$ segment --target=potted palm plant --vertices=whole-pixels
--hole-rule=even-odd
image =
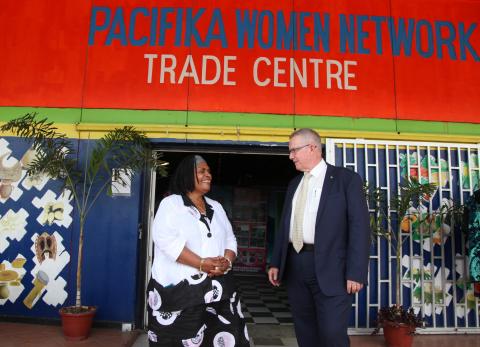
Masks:
[[[405,308],[401,301],[402,277],[402,267],[401,263],[402,251],[402,246],[407,237],[402,237],[402,233],[407,234],[411,231],[413,222],[420,231],[425,233],[425,227],[429,228],[435,218],[431,213],[425,213],[425,204],[436,191],[436,185],[432,183],[419,183],[416,179],[412,178],[400,185],[398,193],[393,196],[387,205],[383,190],[366,188],[370,207],[375,211],[371,216],[371,228],[373,235],[385,238],[396,260],[395,283],[395,303],[389,307],[384,307],[379,310],[377,317],[377,326],[373,333],[376,334],[382,328],[388,346],[396,346],[407,347],[412,345],[412,336],[418,327],[423,326],[423,319],[414,313],[413,308]],[[444,205],[436,213],[445,215],[450,212],[451,207]],[[392,217],[392,211],[396,212]]]
[[[106,193],[111,195],[112,180],[124,186],[131,179],[134,174],[149,165],[153,165],[160,169],[161,174],[165,174],[161,161],[152,157],[148,148],[148,141],[144,133],[138,131],[131,126],[127,126],[109,131],[91,147],[87,143],[87,148],[83,161],[76,151],[72,140],[67,138],[66,134],[59,133],[53,123],[45,119],[38,119],[37,113],[29,113],[22,117],[9,121],[0,128],[4,132],[9,132],[32,142],[32,148],[36,154],[27,169],[27,175],[33,176],[46,175],[63,183],[62,189],[70,194],[79,219],[78,255],[76,270],[76,294],[75,305],[61,308],[60,312],[64,333],[67,339],[78,340],[87,338],[89,333],[96,307],[83,305],[82,300],[82,262],[84,239],[87,234],[85,228],[87,217],[100,195]]]

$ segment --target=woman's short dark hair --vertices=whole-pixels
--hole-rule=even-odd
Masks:
[[[176,168],[170,180],[170,185],[169,189],[171,194],[181,194],[185,195],[189,192],[192,192],[195,188],[196,173],[197,163],[204,160],[203,158],[197,155],[189,155],[182,159]]]

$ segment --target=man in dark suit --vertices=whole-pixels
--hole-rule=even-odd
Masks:
[[[369,214],[363,189],[363,181],[357,173],[347,169],[326,164],[322,157],[320,136],[312,129],[300,129],[291,134],[289,144],[289,157],[294,163],[297,170],[303,172],[289,183],[287,190],[280,228],[276,235],[275,245],[268,273],[269,280],[275,287],[285,280],[298,343],[300,347],[349,347],[347,330],[353,295],[362,289],[367,280],[370,239]]]

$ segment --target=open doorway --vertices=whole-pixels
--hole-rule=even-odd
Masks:
[[[158,148],[159,152],[163,153],[162,159],[169,163],[168,170],[169,174],[173,173],[178,163],[186,156],[193,153],[202,155],[211,168],[213,182],[211,191],[207,196],[220,202],[224,208],[232,224],[238,242],[238,255],[234,267],[236,272],[262,273],[266,271],[270,259],[276,232],[279,226],[287,184],[296,174],[294,166],[289,160],[286,147],[269,148],[264,150],[260,147],[244,149],[232,147],[226,148],[187,148],[179,146],[173,146],[169,148]],[[159,204],[163,197],[168,194],[169,177],[163,177],[153,174],[149,197],[149,219],[146,232],[147,256],[142,258],[147,260],[145,271],[145,286],[150,276],[151,263],[153,259],[153,247],[152,240],[149,230]],[[146,312],[146,307],[141,311]],[[145,316],[142,322],[146,322]]]
[[[212,189],[207,196],[221,203],[231,222],[237,239],[238,249],[237,259],[234,264],[234,269],[237,274],[264,274],[268,266],[276,234],[279,227],[282,208],[288,183],[297,173],[294,166],[288,158],[288,147],[234,146],[189,146],[177,144],[164,145],[155,150],[162,153],[162,160],[169,162],[168,171],[170,176],[180,161],[189,154],[200,154],[205,158],[212,172]],[[139,287],[137,325],[145,327],[147,323],[146,311],[145,290],[150,276],[151,264],[153,260],[153,243],[150,229],[160,202],[168,192],[169,176],[163,178],[152,171],[149,188],[147,192],[148,202],[142,247],[143,251],[140,256],[144,267],[139,270],[143,279],[143,288]],[[263,290],[273,291],[283,305],[281,314],[289,313],[286,295],[282,290],[279,295],[264,279],[260,284],[252,282],[253,278],[243,281],[249,289],[252,285],[256,288],[261,286]],[[283,319],[292,319],[283,317],[269,317],[277,322]],[[249,317],[249,322],[253,322],[255,318]],[[257,319],[266,319],[264,316]]]

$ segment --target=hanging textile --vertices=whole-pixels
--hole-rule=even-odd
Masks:
[[[480,282],[480,190],[477,190],[468,200],[465,206],[465,220],[467,228],[468,251],[469,261],[469,273],[471,282]],[[475,291],[475,295],[480,295],[479,291]],[[477,285],[475,289],[479,289]]]

